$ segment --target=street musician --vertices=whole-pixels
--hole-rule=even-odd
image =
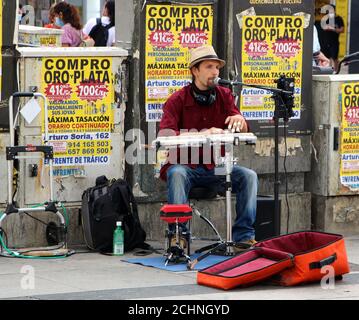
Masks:
[[[163,106],[163,115],[158,136],[208,134],[223,134],[227,131],[232,132],[248,132],[248,124],[235,105],[231,90],[215,85],[213,80],[219,76],[220,69],[225,65],[225,61],[218,58],[213,46],[201,46],[190,51],[190,62],[189,67],[192,74],[192,82],[171,95]],[[215,164],[212,156],[207,157],[204,148],[199,148],[198,161],[191,161],[190,157],[184,161],[179,156],[176,164],[168,160],[161,168],[160,177],[167,182],[168,194],[168,204],[187,204],[190,188],[198,186],[204,187],[220,185],[226,177],[215,174]],[[232,190],[236,195],[236,218],[232,228],[232,237],[234,242],[238,242],[255,245],[255,231],[253,226],[256,216],[256,212],[258,180],[257,175],[253,170],[237,165],[235,165],[231,174]],[[181,228],[187,228],[183,224]],[[234,249],[240,251],[240,247]]]

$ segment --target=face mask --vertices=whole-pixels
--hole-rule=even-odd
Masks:
[[[64,26],[64,23],[62,19],[58,17],[56,17],[55,20],[55,24],[60,27]]]

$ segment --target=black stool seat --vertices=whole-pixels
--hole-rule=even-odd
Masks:
[[[189,199],[211,199],[216,197],[217,193],[218,190],[216,188],[204,187],[194,187],[190,189],[189,195]]]

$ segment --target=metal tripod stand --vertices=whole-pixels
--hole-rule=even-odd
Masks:
[[[251,248],[249,244],[233,242],[232,235],[232,210],[231,201],[232,185],[231,176],[233,169],[233,165],[237,163],[237,159],[233,158],[233,150],[228,150],[228,144],[226,144],[225,156],[222,160],[224,167],[224,173],[226,177],[225,184],[226,208],[226,222],[227,226],[226,235],[227,233],[226,240],[221,240],[212,244],[195,251],[197,253],[208,251],[197,258],[187,265],[187,269],[193,269],[196,264],[200,261],[212,254],[217,254],[222,255],[231,256],[235,254],[233,247],[237,247],[245,249]]]

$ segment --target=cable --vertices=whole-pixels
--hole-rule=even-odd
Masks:
[[[49,251],[61,249],[64,245],[64,243],[62,243],[59,245],[54,247],[48,248],[34,249],[23,251],[21,251],[21,254],[37,251]]]
[[[283,163],[285,179],[285,196],[287,208],[287,235],[289,232],[289,226],[290,214],[290,210],[288,198],[288,187],[287,170],[286,166],[287,154],[287,139],[286,130],[286,126],[284,124],[284,133],[285,151],[284,161]]]
[[[69,217],[67,213],[67,211],[65,207],[62,202],[58,202],[58,203],[61,207],[63,211],[63,213],[65,220],[65,226],[68,227],[69,225]],[[46,202],[45,203],[37,204],[31,207],[32,208],[36,208],[42,206],[44,206],[49,203]],[[38,220],[38,219],[35,218],[28,214],[28,215],[36,220]],[[39,221],[47,225],[49,224],[42,222],[44,221],[39,220]]]
[[[47,223],[46,223],[43,221],[37,218],[36,218],[28,213],[29,212],[24,212],[26,215],[39,222],[47,226],[49,224]]]
[[[13,170],[14,171],[15,169],[16,171],[15,173],[13,172],[13,178],[12,182],[14,185],[14,189],[12,197],[12,202],[14,202],[14,199],[16,194],[18,190],[18,182],[19,178],[18,171],[16,168],[15,164],[14,163]]]
[[[6,245],[8,245],[8,238],[6,233],[4,229],[0,228],[0,237],[3,233],[5,235],[6,241]],[[1,244],[0,247],[1,248],[2,248]]]
[[[20,258],[29,259],[55,259],[64,258],[75,253],[73,250],[69,252],[69,253],[65,255],[53,256],[48,256],[44,257],[38,256],[28,256],[20,254],[19,252],[10,250],[5,244],[1,235],[0,236],[0,244],[5,250],[9,255],[9,256],[2,254],[1,255],[1,256],[6,257]]]

